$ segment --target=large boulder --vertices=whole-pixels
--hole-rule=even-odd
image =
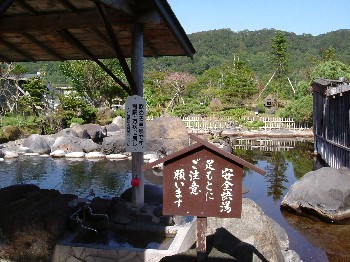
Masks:
[[[51,148],[52,153],[53,152],[57,150],[63,150],[66,152],[84,152],[86,153],[94,151],[101,151],[101,145],[95,143],[90,139],[83,139],[78,137],[70,136],[63,136],[57,138]]]
[[[180,118],[170,117],[160,117],[146,123],[147,150],[154,152],[162,152],[168,155],[175,152],[180,150],[188,146],[188,131],[184,123]]]
[[[6,259],[6,261],[50,261],[52,249],[58,239],[66,230],[66,226],[72,213],[72,210],[67,203],[77,196],[60,194],[57,190],[40,189],[34,185],[15,185],[0,189],[0,221],[1,237],[5,237],[9,240],[0,249],[0,258]]]
[[[49,154],[51,151],[50,145],[45,137],[37,134],[32,134],[34,135],[31,135],[23,141],[23,146],[29,148],[30,151],[34,153],[45,154]]]
[[[126,147],[125,138],[125,133],[123,132],[115,132],[114,135],[105,137],[102,142],[102,152],[106,154],[114,154],[121,153],[125,152],[125,145]]]
[[[293,184],[281,204],[281,209],[292,210],[299,214],[306,215],[308,214],[315,215],[327,221],[340,223],[344,222],[350,218],[350,170],[347,168],[336,169],[329,167],[325,167],[315,171],[311,171],[305,175],[298,181]]]
[[[252,261],[250,262],[273,261],[279,262],[288,261],[292,261],[296,262],[301,261],[297,253],[289,249],[289,243],[287,234],[278,224],[267,217],[258,205],[253,201],[247,198],[243,198],[241,218],[215,218],[213,217],[207,218],[207,230],[206,234],[208,257],[207,261]],[[161,260],[165,262],[174,261],[197,261],[196,257],[197,253],[195,249],[191,249],[186,252],[170,257],[166,257]]]
[[[117,132],[121,132],[119,131],[124,130],[124,127],[121,128],[119,125],[111,123],[112,124],[109,124],[105,126],[107,131],[107,137],[112,131],[112,133]]]
[[[117,116],[117,117],[113,119],[112,124],[116,125],[119,129],[121,129],[125,128],[125,119],[120,116]]]
[[[97,142],[102,141],[105,136],[105,132],[101,126],[97,124],[85,124],[83,125],[74,125],[72,128],[73,130],[77,132],[78,136],[82,138],[90,138],[94,141]]]
[[[62,195],[56,190],[41,189],[34,185],[14,185],[0,189],[0,224],[2,232],[5,236],[12,237],[16,232],[35,227],[48,230],[52,234],[59,237],[66,229],[66,223],[71,213],[68,202],[77,197],[73,195]]]
[[[269,219],[255,202],[247,198],[243,198],[241,219],[215,218],[208,218],[207,234],[214,234],[214,243],[217,250],[227,253],[238,259],[244,261],[245,256],[251,256],[253,259],[249,261],[262,261],[260,257],[264,257],[268,261],[284,261],[284,258],[281,249],[286,247],[281,247],[275,233],[273,226],[269,221]],[[222,237],[229,235],[236,241],[229,243],[228,239]]]
[[[79,137],[78,133],[74,130],[71,128],[68,128],[64,129],[55,134],[52,135],[53,138],[57,138],[63,136],[68,136]]]

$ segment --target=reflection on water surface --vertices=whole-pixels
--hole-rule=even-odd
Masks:
[[[243,196],[252,199],[263,209],[265,213],[276,221],[287,231],[290,242],[290,248],[298,253],[303,261],[350,261],[345,250],[350,250],[350,226],[344,226],[330,225],[289,214],[282,214],[280,210],[280,203],[291,185],[298,179],[308,172],[314,170],[315,162],[313,154],[313,144],[309,142],[298,141],[297,139],[280,141],[254,140],[241,142],[235,138],[232,142],[234,154],[252,163],[267,172],[265,177],[246,169],[243,185],[250,191]],[[44,157],[21,157],[8,161],[0,162],[0,188],[14,184],[32,183],[42,188],[49,188],[56,189],[63,193],[71,193],[83,197],[91,196],[110,197],[118,196],[130,186],[131,174],[131,164],[130,160],[117,161],[103,160],[95,161],[81,160],[55,159]],[[161,185],[163,180],[159,173],[154,174],[151,169],[145,173],[146,183]]]
[[[22,156],[18,158],[4,161],[0,163],[0,188],[14,184],[24,184],[29,183],[37,185],[42,188],[59,190],[62,193],[75,194],[79,197],[86,197],[92,194],[96,196],[107,197],[119,196],[130,184],[130,161],[111,161],[107,160],[91,161],[83,159],[79,160],[55,159],[44,157],[28,157]]]

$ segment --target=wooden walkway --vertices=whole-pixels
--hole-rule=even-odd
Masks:
[[[332,80],[318,79],[313,82],[314,110],[313,123],[314,128],[315,150],[328,165],[335,168],[339,168],[343,166],[350,168],[350,118],[349,114],[350,108],[350,84],[345,82]]]

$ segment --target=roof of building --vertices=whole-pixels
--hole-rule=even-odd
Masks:
[[[91,59],[91,57],[103,59],[116,57],[115,45],[119,46],[124,57],[131,57],[132,43],[132,25],[139,22],[143,25],[144,39],[144,56],[187,56],[192,57],[195,51],[186,34],[166,0],[64,0],[4,0],[0,5],[0,61],[6,62],[60,60]]]
[[[313,92],[317,92],[323,94],[321,95],[330,96],[341,95],[345,93],[349,94],[350,90],[350,86],[349,82],[345,79],[333,80],[329,79],[317,78],[312,83],[312,88]]]

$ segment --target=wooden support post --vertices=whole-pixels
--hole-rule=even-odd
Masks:
[[[131,95],[137,95],[143,97],[143,28],[142,24],[137,23],[133,25],[132,55],[131,64],[132,77],[133,76],[136,86],[137,92]],[[132,176],[140,178],[140,185],[137,187],[133,187],[132,202],[134,207],[142,207],[144,204],[144,174],[142,171],[142,166],[144,163],[144,157],[143,152],[132,152]]]
[[[206,237],[207,221],[207,217],[197,217],[197,240],[196,244],[197,254],[197,260],[198,262],[202,262],[206,261]]]

